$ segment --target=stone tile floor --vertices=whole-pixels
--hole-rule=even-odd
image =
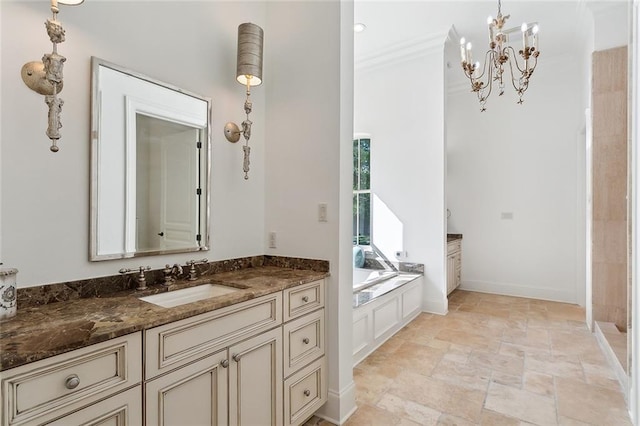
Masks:
[[[345,425],[519,425],[581,425],[618,426],[631,425],[622,391],[595,338],[588,330],[584,321],[584,310],[577,305],[463,291],[458,290],[450,295],[448,316],[421,314],[373,353],[354,369],[358,409]],[[326,426],[331,424],[314,418],[308,424]]]

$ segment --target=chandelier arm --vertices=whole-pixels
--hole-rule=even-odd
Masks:
[[[509,63],[509,67],[512,85],[516,91],[517,92],[521,95],[521,93],[523,93],[522,87],[518,86],[516,86],[516,80],[514,74],[513,65],[512,61],[508,61]],[[524,74],[522,70],[521,70],[516,61],[516,67],[524,78]],[[519,78],[518,81],[520,85],[520,82],[521,78]],[[512,47],[511,50],[513,50]]]

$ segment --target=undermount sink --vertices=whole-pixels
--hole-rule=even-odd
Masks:
[[[163,307],[168,308],[190,303],[227,294],[241,290],[238,288],[215,284],[204,284],[198,286],[177,290],[167,292],[139,298],[140,300]]]

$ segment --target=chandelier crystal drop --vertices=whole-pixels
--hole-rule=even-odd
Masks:
[[[503,16],[501,12],[501,0],[498,0],[498,13],[495,19],[490,16],[487,20],[489,31],[489,49],[486,53],[484,64],[481,69],[480,62],[474,62],[472,56],[472,44],[466,41],[464,37],[460,39],[460,47],[462,66],[464,72],[471,84],[471,90],[476,93],[480,104],[480,111],[486,111],[485,104],[493,89],[493,84],[497,84],[500,97],[504,92],[506,76],[504,72],[508,68],[511,79],[511,83],[519,97],[518,104],[522,104],[524,94],[528,88],[530,79],[537,65],[537,59],[540,54],[538,47],[538,33],[539,29],[536,23],[523,23],[519,29],[522,34],[523,48],[517,52],[509,44],[509,34],[516,32],[519,28],[502,29],[510,15]],[[518,55],[523,59],[522,67],[518,60]]]

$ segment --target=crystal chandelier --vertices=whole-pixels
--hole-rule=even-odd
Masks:
[[[505,30],[503,28],[510,15],[503,16],[501,12],[501,0],[498,0],[498,13],[495,19],[489,16],[487,23],[489,27],[490,47],[485,56],[485,61],[480,73],[480,62],[473,62],[471,50],[473,46],[462,37],[460,41],[460,46],[462,65],[465,75],[470,79],[472,92],[476,92],[480,105],[480,111],[485,111],[486,100],[490,96],[494,82],[498,85],[499,95],[503,95],[506,76],[504,75],[505,67],[509,69],[512,84],[519,97],[518,104],[522,104],[524,94],[528,88],[530,78],[536,67],[539,54],[538,45],[538,25],[523,23],[520,29],[522,33],[523,47],[517,52],[524,60],[523,66],[519,63],[515,50],[508,43],[509,34],[515,32],[517,28]]]

